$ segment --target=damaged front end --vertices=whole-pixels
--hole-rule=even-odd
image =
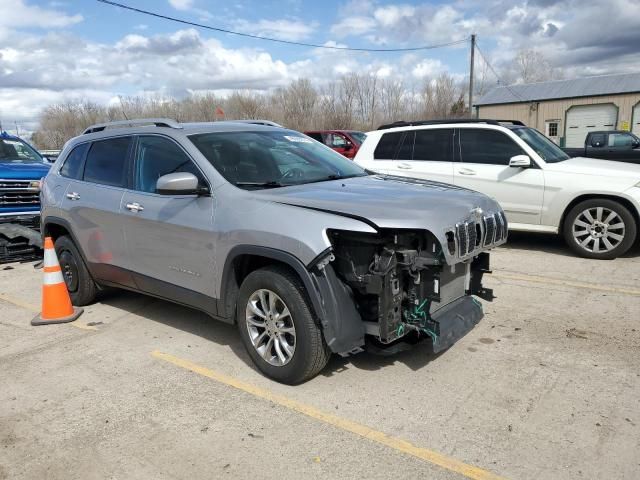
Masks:
[[[482,306],[473,295],[489,301],[493,300],[493,291],[482,286],[482,276],[489,271],[489,255],[485,250],[492,247],[498,236],[495,231],[473,227],[473,235],[469,235],[457,226],[453,229],[446,256],[437,238],[428,231],[400,230],[379,230],[376,234],[333,230],[327,232],[332,248],[317,264],[315,277],[317,286],[327,281],[325,292],[340,290],[341,302],[348,302],[347,309],[353,306],[354,312],[335,312],[343,321],[324,330],[328,342],[334,351],[345,354],[358,350],[356,336],[366,336],[374,350],[394,352],[402,341],[413,342],[430,338],[434,352],[445,350],[468,332],[483,317]],[[501,223],[500,239],[506,239],[506,221]],[[359,317],[359,326],[353,321],[354,316]],[[343,329],[341,333],[334,332],[335,328]],[[487,233],[494,236],[487,241]],[[338,341],[335,345],[331,345],[332,340]]]

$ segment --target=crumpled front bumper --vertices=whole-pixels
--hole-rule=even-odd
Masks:
[[[469,295],[460,298],[450,303],[433,313],[432,312],[431,319],[436,325],[435,331],[437,338],[433,342],[433,352],[436,353],[446,350],[459,340],[465,336],[484,316],[482,304]]]

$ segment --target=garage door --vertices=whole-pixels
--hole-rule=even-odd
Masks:
[[[583,146],[587,133],[591,131],[600,130],[611,130],[615,129],[617,117],[617,109],[614,105],[609,104],[605,105],[590,105],[574,106],[567,112],[566,135],[566,147],[575,148]]]
[[[633,111],[632,118],[632,132],[640,136],[640,102],[639,104],[635,106]]]

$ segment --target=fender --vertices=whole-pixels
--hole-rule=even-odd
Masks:
[[[231,282],[233,273],[232,265],[234,260],[241,255],[255,255],[275,260],[285,264],[294,270],[302,281],[315,313],[323,330],[326,341],[333,353],[346,354],[364,345],[364,325],[356,307],[352,292],[349,287],[339,280],[330,264],[320,268],[314,265],[308,269],[298,258],[287,252],[267,247],[248,245],[237,245],[230,250],[223,269],[220,298],[227,316],[233,319],[237,294],[237,283]]]

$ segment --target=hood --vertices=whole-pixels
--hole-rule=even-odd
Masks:
[[[615,177],[622,177],[630,179],[640,179],[640,164],[620,162],[580,157],[576,157],[557,163],[546,163],[545,170],[567,173],[589,175]]]
[[[485,212],[497,212],[502,211],[498,203],[483,194],[470,190],[443,183],[400,177],[376,175],[301,185],[270,190],[262,190],[260,194],[275,202],[329,212],[359,219],[373,226],[382,228],[423,229],[429,230],[443,242],[445,237],[445,232],[458,222],[468,219],[471,215],[471,210],[479,207]]]
[[[51,166],[43,163],[6,163],[0,162],[0,179],[23,180],[38,180],[46,176]]]

